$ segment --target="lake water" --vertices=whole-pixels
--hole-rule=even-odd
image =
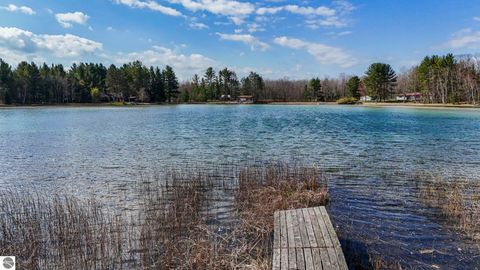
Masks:
[[[254,162],[285,161],[297,161],[316,164],[327,172],[332,200],[329,211],[343,238],[361,247],[365,244],[386,258],[402,257],[414,268],[432,269],[432,264],[445,269],[480,269],[480,246],[452,229],[440,218],[418,201],[413,191],[416,174],[425,172],[480,181],[480,110],[348,107],[350,106],[265,106],[182,105],[177,106],[126,107],[38,108],[0,108],[0,186],[71,193],[80,196],[95,196],[115,205],[128,208],[130,201],[117,200],[141,179],[140,175],[150,175],[163,168],[174,166],[217,166],[221,164],[248,164]],[[435,252],[421,252],[430,248]]]

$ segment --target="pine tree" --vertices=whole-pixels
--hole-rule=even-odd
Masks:
[[[370,96],[372,96],[376,100],[385,101],[392,92],[397,80],[397,77],[395,72],[390,65],[382,63],[375,63],[371,64],[366,73],[366,76],[364,80],[365,85]]]
[[[172,103],[172,99],[176,99],[177,98],[179,93],[178,89],[179,87],[179,83],[174,71],[168,64],[163,72],[163,76],[165,83],[165,92],[168,103]]]
[[[348,81],[346,86],[347,90],[348,96],[351,97],[358,99],[360,98],[360,94],[359,90],[360,84],[360,78],[357,76],[352,76]]]

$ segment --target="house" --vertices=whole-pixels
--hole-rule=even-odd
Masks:
[[[363,102],[367,102],[372,101],[372,97],[368,95],[368,93],[363,83],[364,82],[360,82],[359,88],[358,89],[361,96],[360,97],[360,101]]]
[[[227,95],[223,94],[222,96],[221,94],[220,100],[223,101],[231,101],[231,95]]]
[[[369,95],[365,95],[360,97],[360,101],[365,102],[367,102],[372,101],[372,97],[368,96]]]
[[[411,93],[404,93],[397,96],[396,99],[398,101],[412,102],[416,102],[421,101],[422,97],[422,94],[419,92],[413,92]]]
[[[242,95],[238,97],[238,102],[241,103],[245,103],[249,104],[254,103],[254,96],[250,95]]]

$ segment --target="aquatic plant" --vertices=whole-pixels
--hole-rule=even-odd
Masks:
[[[117,269],[130,268],[153,269],[236,269],[243,268],[266,269],[270,267],[273,230],[273,214],[275,210],[324,204],[328,201],[326,178],[314,167],[276,163],[271,165],[251,166],[236,170],[235,177],[227,177],[212,170],[195,169],[183,170],[170,170],[162,176],[144,181],[140,188],[141,199],[138,203],[138,211],[130,212],[109,209],[94,199],[78,199],[73,196],[23,192],[17,189],[0,192],[0,254],[15,254],[20,269]],[[230,209],[231,218],[226,223],[219,220],[215,214],[216,201],[230,195],[235,206]]]
[[[453,223],[453,226],[463,232],[474,240],[480,241],[480,184],[477,182],[469,181],[465,179],[454,178],[450,179],[436,175],[427,175],[423,174],[418,176],[420,180],[417,187],[417,193],[422,202],[428,206],[438,209],[443,216],[449,221]]]

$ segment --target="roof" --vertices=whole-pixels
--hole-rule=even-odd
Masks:
[[[403,93],[398,95],[401,96],[407,96],[405,97],[414,96],[419,96],[423,95],[419,92],[413,92],[409,93]]]

